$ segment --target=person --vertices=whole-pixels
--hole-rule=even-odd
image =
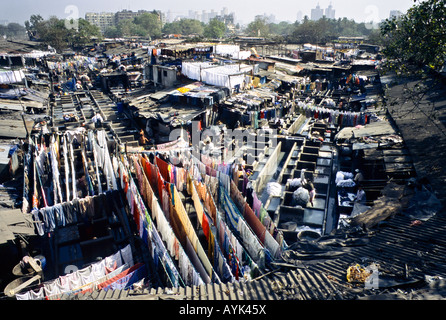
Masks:
[[[301,183],[301,185],[305,185],[307,182],[305,173],[306,171],[306,169],[301,169],[300,177]]]
[[[92,119],[91,119],[93,123],[94,123],[96,128],[100,127],[102,126],[102,122],[104,121],[100,113],[98,111]]]
[[[357,184],[361,184],[364,180],[364,177],[362,173],[359,169],[356,169],[355,172],[356,173],[354,178],[354,182]]]
[[[200,141],[200,149],[203,154],[207,154],[214,148],[214,144],[213,144],[211,139],[208,135],[203,141]]]
[[[144,146],[149,143],[149,141],[147,137],[146,137],[143,129],[141,129],[139,133],[140,137],[139,138],[139,142],[141,146]]]
[[[354,202],[357,202],[361,204],[365,205],[366,201],[366,195],[364,190],[363,189],[362,185],[360,185],[359,184],[358,189]]]
[[[307,189],[309,193],[309,202],[313,208],[314,205],[313,203],[315,196],[315,189],[311,179],[308,179],[307,183],[304,185],[305,189]]]

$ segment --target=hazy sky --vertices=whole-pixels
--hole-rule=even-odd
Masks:
[[[277,21],[295,21],[299,10],[304,15],[310,16],[312,10],[318,3],[323,10],[331,3],[336,11],[335,18],[346,17],[358,22],[371,21],[377,22],[388,17],[391,10],[399,10],[404,12],[414,4],[413,0],[305,0],[231,0],[162,0],[158,1],[142,0],[123,0],[119,1],[113,0],[1,0],[0,21],[4,20],[22,23],[33,14],[41,14],[45,19],[52,15],[62,18],[74,18],[76,14],[83,19],[86,12],[114,12],[124,9],[135,11],[140,9],[151,10],[159,10],[166,13],[170,9],[174,15],[187,15],[189,10],[197,11],[212,10],[220,12],[224,6],[231,12],[235,13],[236,20],[240,20],[244,23],[248,23],[253,20],[255,16],[261,14],[274,15]]]

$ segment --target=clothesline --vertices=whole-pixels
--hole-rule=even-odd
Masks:
[[[227,173],[231,173],[231,166],[224,165],[220,166],[219,171],[206,166],[200,160],[196,159],[193,155],[189,155],[189,159],[193,159],[189,164],[186,160],[184,163],[184,167],[191,173],[191,176],[195,177],[200,181],[202,180],[199,174],[207,175],[218,176],[219,182],[224,185],[228,193],[231,189],[231,178]],[[265,233],[262,232],[261,240],[257,239],[262,248],[264,243],[268,246],[262,249],[266,251],[266,256],[272,259],[269,255],[273,254],[275,258],[280,254],[279,245],[275,242],[277,241],[269,236],[271,235],[264,236]],[[256,217],[247,213],[245,214],[249,217],[248,221],[251,222],[247,226],[250,231],[255,238],[259,235],[250,229],[252,228],[258,230],[263,228],[259,226],[260,222]],[[244,229],[246,222],[243,215],[244,211],[242,209],[239,213],[238,209],[236,213],[242,218],[240,223]],[[157,159],[157,163],[161,163],[164,167],[167,164]],[[255,258],[259,258],[258,253],[255,253],[254,261],[259,261]],[[196,167],[201,167],[201,170],[196,171]],[[237,229],[236,224],[232,224],[236,231]],[[248,236],[250,232],[247,232],[243,235]],[[266,236],[267,238],[267,242],[263,242]],[[246,210],[250,210],[249,205],[248,205]],[[272,220],[268,226],[271,227]],[[237,219],[237,226],[238,224],[239,219]],[[274,231],[275,227],[272,228]]]
[[[186,285],[199,285],[204,283],[199,274],[191,262],[169,223],[151,186],[146,171],[146,161],[144,157],[140,157],[138,161],[134,160],[134,165],[136,170],[136,174],[139,182],[139,186],[143,199],[149,208],[153,219],[161,236],[163,241],[167,244],[167,248],[171,256],[175,258],[175,260],[179,261],[179,270],[183,279],[185,279]]]
[[[68,274],[49,281],[44,282],[39,288],[16,294],[17,300],[33,300],[54,299],[59,297],[64,294],[73,294],[100,289],[126,289],[136,282],[144,278],[145,274],[142,263],[134,265],[133,255],[129,244],[115,253],[98,262],[92,264],[87,267],[80,269]],[[122,274],[126,269],[131,276],[126,277]]]
[[[130,209],[130,213],[138,229],[139,235],[145,244],[151,249],[152,247],[151,254],[154,261],[160,261],[168,276],[173,287],[178,287],[181,281],[180,275],[176,267],[166,249],[157,230],[154,226],[151,218],[133,179],[131,175],[128,171],[129,165],[125,166],[120,160],[119,165],[119,171],[121,175],[121,180],[124,186],[124,190]]]
[[[326,120],[330,126],[331,125],[346,127],[353,127],[357,125],[364,125],[370,123],[372,115],[370,112],[354,112],[342,110],[325,108],[326,107],[320,107],[310,103],[299,102],[297,105],[297,110],[308,118],[321,119]]]
[[[247,177],[247,173],[243,170],[242,172],[243,178],[243,193],[238,192],[238,187],[234,184],[231,189],[231,181],[235,180],[229,177],[229,174],[237,175],[237,171],[234,169],[239,167],[235,164],[229,165],[216,162],[216,159],[202,155],[201,159],[205,161],[203,162],[192,155],[190,156],[200,170],[201,174],[216,174],[215,167],[220,173],[220,183],[222,183],[227,190],[231,192],[234,200],[236,192],[240,199],[247,195],[246,192],[249,181]],[[281,249],[277,253],[277,255],[286,248],[286,243],[284,242],[283,235],[277,228],[274,223],[270,218],[257,196],[254,190],[252,190],[252,197],[256,199],[255,213],[257,217],[267,229],[270,234],[274,236],[275,240],[279,245]],[[239,210],[244,213],[245,200],[240,200]],[[276,252],[274,245],[268,249],[273,249],[272,252]],[[249,209],[252,207],[248,204]]]
[[[169,170],[167,163],[166,163],[160,159],[154,158],[155,165],[150,163],[144,156],[139,157],[144,164],[145,171],[147,178],[152,177],[150,180],[155,190],[158,190],[158,194],[163,194],[159,196],[160,202],[164,208],[164,213],[169,212],[169,208],[166,204],[170,202],[164,188],[160,188],[158,177],[158,173],[161,172],[160,176],[166,178],[166,181],[171,181],[175,186],[179,190],[188,191],[189,195],[192,192],[190,183],[195,182],[191,177],[188,186],[186,182],[187,181],[186,170],[172,166]],[[231,234],[223,234],[220,232],[230,230],[220,225],[217,236],[220,240],[221,249],[217,253],[223,252],[226,262],[230,264],[234,277],[242,276],[246,277],[251,271],[254,272],[258,271],[257,265],[244,253],[235,237]],[[207,222],[209,223],[212,221],[214,225],[218,225],[214,219],[217,214],[216,212],[208,214],[204,217],[212,220]],[[239,260],[245,262],[249,265],[244,265],[240,268],[235,260],[234,253],[235,252]],[[220,259],[219,265],[220,271],[226,270],[226,268],[224,259]],[[202,201],[204,196],[204,192],[198,192],[200,193]],[[236,252],[232,249],[235,247],[241,249]],[[209,207],[209,202],[205,207],[205,208]],[[231,249],[229,243],[233,245]],[[209,201],[213,198],[208,197]],[[196,188],[199,186],[195,183]],[[196,212],[200,212],[199,208]],[[175,198],[175,203],[178,201]]]

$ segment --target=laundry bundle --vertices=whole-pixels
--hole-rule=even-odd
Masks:
[[[275,182],[271,182],[267,184],[267,191],[268,195],[273,196],[281,196],[282,192],[282,188],[280,184]]]

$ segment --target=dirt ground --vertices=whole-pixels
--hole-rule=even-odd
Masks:
[[[418,94],[414,97],[407,88],[413,88],[419,81],[415,80],[411,80],[394,85],[390,85],[386,93],[388,111],[401,133],[413,159],[418,178],[427,178],[433,188],[436,195],[442,202],[443,207],[446,203],[446,99],[446,88],[444,84],[435,83],[430,79],[422,82],[428,90],[425,94]]]

